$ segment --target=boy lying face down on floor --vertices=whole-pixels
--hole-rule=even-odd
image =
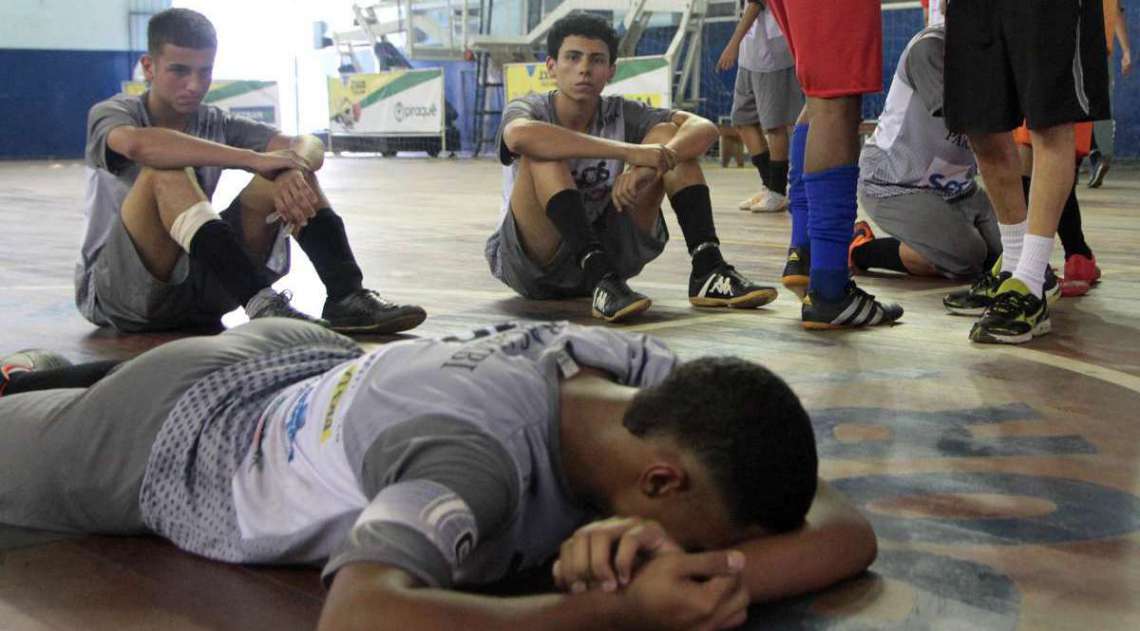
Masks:
[[[35,371],[35,355],[9,361],[0,406],[0,460],[11,465],[0,483],[0,523],[33,528],[117,534],[157,533],[189,552],[232,563],[321,565],[328,590],[321,628],[715,629],[743,623],[748,605],[819,589],[866,569],[877,549],[868,521],[818,478],[813,428],[797,397],[780,378],[755,363],[717,356],[683,363],[657,339],[561,322],[496,325],[462,336],[397,342],[367,353],[348,338],[306,322],[271,318],[252,322],[216,336],[184,339],[158,347],[107,371],[107,364]],[[500,599],[460,592],[539,568],[552,560],[558,593]]]

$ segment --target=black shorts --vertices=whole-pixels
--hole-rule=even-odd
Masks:
[[[1110,118],[1107,56],[1101,0],[954,0],[948,4],[946,23],[945,91],[944,102],[947,128],[956,133],[993,133],[1013,130],[1026,120],[1030,129],[1042,129],[1061,124]]]

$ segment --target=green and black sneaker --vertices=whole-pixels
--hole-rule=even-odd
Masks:
[[[983,343],[1022,344],[1051,331],[1051,325],[1047,300],[1034,296],[1021,280],[1014,278],[1008,278],[998,288],[990,306],[980,320],[974,324],[969,336],[971,341]]]
[[[969,288],[955,291],[944,296],[943,303],[948,312],[955,315],[981,316],[992,303],[998,287],[1006,280],[1012,277],[1011,272],[1001,272],[1001,257],[993,267],[976,280]],[[1061,296],[1060,283],[1051,265],[1046,268],[1043,292],[1049,304],[1054,304]]]

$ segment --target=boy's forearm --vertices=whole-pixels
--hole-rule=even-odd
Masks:
[[[753,603],[770,601],[819,590],[864,571],[874,560],[877,554],[876,538],[870,524],[844,497],[821,480],[817,495],[807,516],[805,525],[794,532],[755,539],[735,547],[746,554],[744,578]]]
[[[580,629],[620,629],[623,618],[620,595],[598,591],[571,595],[558,594],[505,598],[468,594],[447,590],[416,587],[405,573],[373,564],[359,564],[341,569],[326,601],[319,625],[320,631],[339,631],[347,629],[393,629],[397,631],[411,631],[421,629],[465,629],[470,630],[516,628],[540,631],[576,631]]]
[[[738,47],[746,34],[759,15],[761,10],[759,5],[754,3],[747,3],[741,17],[727,46],[730,47]]]
[[[248,150],[231,147],[173,130],[160,128],[132,128],[128,133],[127,139],[121,143],[126,145],[125,157],[143,166],[159,169],[169,169],[189,167],[214,166],[229,168],[249,168],[256,153]],[[121,130],[111,130],[113,135]]]
[[[626,143],[597,137],[567,129],[557,125],[535,121],[522,121],[512,124],[505,134],[508,147],[513,153],[539,160],[562,160],[588,158],[625,160],[630,146]]]
[[[266,148],[267,152],[283,150],[291,150],[304,160],[308,165],[311,171],[317,171],[323,166],[325,155],[325,146],[318,138],[312,135],[307,134],[298,136],[279,135],[272,138]]]

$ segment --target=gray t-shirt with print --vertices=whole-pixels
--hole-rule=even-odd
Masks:
[[[924,29],[909,42],[901,57],[876,129],[863,148],[860,159],[860,187],[863,194],[877,199],[923,191],[936,194],[946,199],[955,199],[967,196],[975,190],[976,161],[964,135],[951,133],[946,127],[942,114],[944,75],[945,28],[940,25]]]
[[[595,116],[585,133],[592,136],[639,145],[654,126],[672,119],[675,110],[652,107],[639,101],[626,99],[620,96],[602,96]],[[560,125],[555,108],[555,91],[544,94],[531,94],[511,101],[504,110],[498,134],[499,158],[505,169],[503,188],[504,202],[503,207],[504,217],[518,171],[517,157],[511,153],[503,140],[503,131],[510,122],[522,119]],[[569,160],[571,174],[583,195],[588,219],[591,223],[601,216],[610,203],[614,182],[625,166],[622,160],[584,157]]]
[[[77,303],[83,307],[91,298],[91,271],[107,240],[114,222],[118,221],[121,207],[138,175],[140,166],[115,152],[107,145],[107,137],[113,129],[124,126],[139,127],[152,127],[145,104],[147,93],[137,96],[119,95],[95,104],[88,112],[85,156],[87,183],[85,202],[85,230],[79,259],[76,264],[75,279]],[[270,141],[279,131],[275,127],[227,112],[215,106],[203,104],[191,118],[183,131],[191,136],[231,146],[263,152]],[[206,195],[212,197],[223,169],[219,167],[197,167],[196,172],[198,181]]]

